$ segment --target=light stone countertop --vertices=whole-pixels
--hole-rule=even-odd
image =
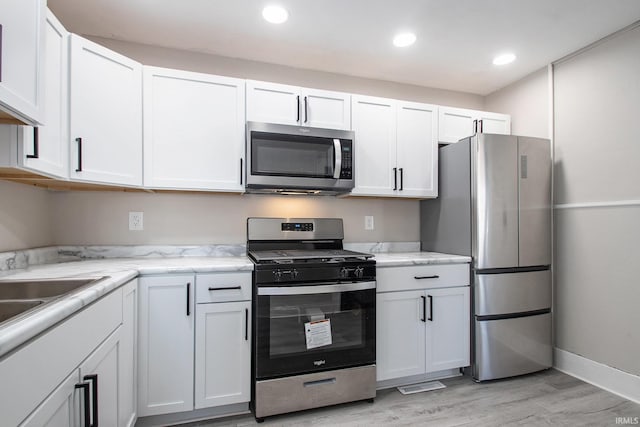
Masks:
[[[118,258],[77,261],[38,265],[6,272],[0,277],[0,281],[7,280],[72,278],[77,277],[108,277],[87,288],[54,301],[30,315],[10,321],[0,327],[0,358],[4,355],[108,293],[140,275],[223,272],[238,271],[253,271],[253,264],[247,256],[226,257]],[[378,267],[463,263],[470,263],[470,257],[429,252],[395,252],[391,253],[375,253],[375,259]]]
[[[191,273],[203,273],[221,271],[253,271],[253,263],[246,257],[181,257],[183,258],[109,259],[71,262],[34,266],[21,270],[14,270],[9,274],[3,275],[0,280],[47,279],[81,277],[81,278],[110,276],[93,285],[52,302],[29,315],[12,320],[0,327],[0,358],[7,353],[115,289],[140,275]]]
[[[432,252],[393,252],[391,253],[375,253],[375,258],[377,267],[394,267],[401,266],[424,265],[451,264],[471,263],[471,257],[467,256],[455,255]]]

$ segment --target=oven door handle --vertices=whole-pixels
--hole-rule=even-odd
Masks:
[[[337,284],[324,284],[301,286],[271,287],[258,287],[258,295],[270,296],[275,295],[306,295],[344,292],[374,289],[376,288],[376,281],[368,281],[366,282],[345,283]]]
[[[337,138],[333,138],[334,148],[334,173],[333,178],[339,180],[342,167],[342,154],[341,141]]]

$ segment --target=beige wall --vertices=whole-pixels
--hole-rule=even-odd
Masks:
[[[150,65],[227,76],[280,83],[320,89],[331,90],[367,95],[467,108],[482,109],[484,101],[482,96],[472,94],[385,81],[290,67],[273,64],[179,50],[119,41],[96,37],[88,37],[92,40],[111,49],[134,59],[146,65]]]
[[[640,375],[640,285],[637,267],[640,256],[640,166],[640,130],[638,123],[640,114],[640,28],[635,28],[556,65],[554,71],[555,179],[555,200],[556,204],[625,201],[633,206],[571,207],[555,210],[555,286],[556,342],[557,347],[636,375]]]
[[[489,111],[510,114],[512,119],[511,128],[513,134],[545,138],[549,138],[549,82],[547,68],[545,67],[516,82],[485,97],[484,110]]]
[[[124,244],[195,244],[228,243],[237,244],[246,242],[246,219],[250,216],[293,217],[340,217],[344,219],[345,241],[352,242],[397,241],[419,241],[419,203],[414,200],[289,196],[155,193],[157,194],[87,192],[66,192],[54,194],[50,208],[54,229],[54,241],[58,244],[92,244],[97,245]],[[144,211],[144,231],[128,231],[128,211]],[[364,230],[364,215],[374,215],[375,230],[371,231]]]
[[[51,196],[48,191],[33,187],[4,181],[0,181],[0,252],[53,245],[51,220],[49,211]]]

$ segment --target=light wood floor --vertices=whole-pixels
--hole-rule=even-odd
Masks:
[[[555,426],[616,426],[616,417],[640,417],[639,405],[555,370],[550,370],[528,376],[479,384],[466,377],[442,380],[448,388],[402,396],[395,388],[379,391],[374,403],[358,402],[270,417],[260,426],[419,426],[423,425],[438,426]],[[250,414],[203,423],[192,423],[189,427],[219,427],[256,425],[255,419]]]

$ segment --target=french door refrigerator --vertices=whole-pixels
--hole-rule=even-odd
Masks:
[[[510,377],[549,368],[552,363],[551,288],[551,173],[550,142],[545,139],[509,135],[477,134],[456,143],[441,147],[439,151],[439,198],[421,202],[421,250],[472,256],[472,375],[479,381]]]

